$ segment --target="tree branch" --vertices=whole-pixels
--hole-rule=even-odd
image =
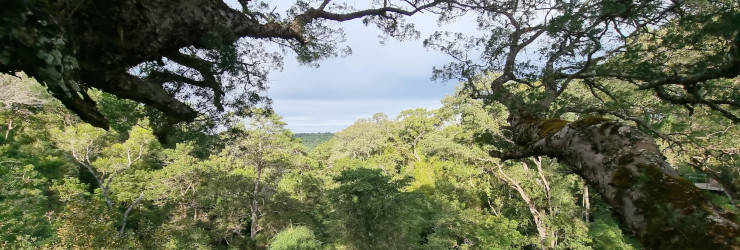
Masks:
[[[137,199],[131,204],[129,206],[125,212],[124,212],[122,220],[122,224],[119,231],[119,236],[122,236],[125,230],[125,228],[127,223],[127,219],[130,213],[133,209],[135,207],[140,203],[144,196],[144,192],[142,190],[139,195]]]

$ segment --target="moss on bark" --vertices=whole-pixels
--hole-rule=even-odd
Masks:
[[[633,201],[638,213],[644,217],[644,226],[641,239],[643,246],[649,249],[736,249],[740,235],[726,222],[737,223],[729,214],[714,214],[710,208],[718,208],[712,205],[703,192],[688,181],[679,177],[670,176],[654,165],[636,164],[637,171],[636,173],[628,167],[623,165],[616,169],[611,182],[618,190],[616,200],[622,206],[625,198],[640,197]],[[725,223],[709,216],[721,216]],[[619,159],[623,163],[630,162],[625,159]],[[725,237],[716,237],[723,234]]]

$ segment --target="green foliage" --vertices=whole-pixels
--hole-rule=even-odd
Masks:
[[[50,198],[45,195],[46,188],[45,184],[46,180],[36,171],[32,165],[20,166],[7,161],[0,164],[0,222],[0,248],[19,249],[28,249],[41,247],[52,236],[53,227],[46,213],[50,203]]]
[[[87,188],[85,184],[81,183],[75,179],[69,178],[62,181],[57,181],[53,188],[59,195],[59,199],[64,204],[63,209],[57,217],[57,224],[56,241],[53,245],[65,248],[93,248],[118,247],[120,243],[116,241],[116,237],[115,218],[119,218],[119,214],[107,208],[101,196],[87,192]]]
[[[326,133],[296,133],[295,136],[296,137],[301,140],[301,141],[304,145],[309,151],[316,147],[318,145],[328,141],[334,136],[334,133],[324,132]]]
[[[427,237],[428,239],[424,247],[430,249],[476,249],[480,248],[495,249],[511,249],[520,248],[526,245],[527,239],[517,229],[518,223],[505,217],[486,214],[475,208],[465,208],[465,204],[444,199],[453,198],[441,196],[436,199],[439,203],[437,210],[438,216],[435,220],[434,232]]]
[[[387,176],[382,175],[380,170],[360,168],[344,171],[333,179],[339,183],[338,187],[332,190],[329,197],[332,204],[335,208],[335,217],[341,225],[338,233],[343,241],[358,249],[394,248],[401,249],[411,249],[422,240],[420,236],[424,222],[422,216],[425,205],[423,194],[415,192],[404,192],[400,191],[412,181],[408,178],[393,180]]]
[[[111,128],[116,131],[118,135],[122,137],[121,139],[125,140],[129,130],[130,130],[139,123],[146,118],[143,105],[137,103],[132,101],[118,98],[110,94],[97,91],[91,93],[92,97],[96,99],[100,108],[101,113],[111,122]]]
[[[371,119],[361,119],[357,121],[349,127],[335,134],[335,140],[333,144],[332,154],[329,160],[332,161],[343,158],[351,158],[365,160],[369,159],[373,155],[381,153],[385,150],[386,144],[391,136],[389,129],[392,123],[385,114],[379,113],[374,115]]]
[[[183,55],[212,62],[216,75],[199,68],[202,79],[222,87],[208,92],[180,83],[170,90],[189,102],[223,105],[234,114],[209,113],[190,124],[171,126],[169,114],[95,90],[95,84],[78,85],[76,52],[59,27],[75,12],[67,1],[56,10],[49,1],[20,0],[5,5],[0,18],[0,71],[14,73],[10,62],[24,62],[58,99],[71,100],[88,91],[113,130],[107,131],[82,124],[61,105],[38,91],[38,85],[26,77],[14,82],[4,75],[0,86],[22,94],[0,96],[0,186],[0,248],[50,248],[255,249],[516,249],[520,248],[597,249],[639,249],[639,244],[621,228],[606,204],[595,195],[585,197],[584,182],[567,167],[550,159],[528,159],[506,163],[497,173],[489,151],[513,149],[518,134],[506,128],[508,114],[522,110],[575,121],[573,127],[611,119],[630,123],[655,137],[669,161],[683,173],[702,176],[695,181],[718,180],[734,200],[740,192],[740,154],[737,149],[740,128],[727,118],[737,114],[738,80],[718,77],[695,84],[659,86],[646,93],[644,83],[671,76],[681,77],[716,69],[734,58],[730,44],[737,35],[738,12],[734,1],[678,1],[674,20],[659,16],[662,2],[602,1],[588,9],[575,2],[554,1],[553,14],[540,25],[529,23],[542,7],[522,2],[514,6],[499,1],[486,8],[467,6],[463,9],[478,13],[480,30],[491,31],[483,36],[467,38],[458,35],[443,45],[444,34],[438,32],[424,44],[463,59],[475,48],[483,46],[482,63],[500,62],[515,44],[515,31],[500,26],[500,13],[491,16],[490,9],[512,13],[523,28],[544,33],[534,44],[553,42],[555,46],[521,50],[553,58],[554,68],[546,69],[527,61],[517,61],[509,74],[496,73],[500,65],[474,66],[479,62],[465,61],[435,71],[438,77],[469,79],[436,110],[410,109],[392,119],[381,113],[359,120],[339,133],[293,134],[279,116],[260,109],[244,109],[266,99],[253,90],[226,97],[229,101],[219,104],[220,90],[232,93],[246,83],[258,91],[264,89],[268,68],[280,66],[280,55],[264,52],[261,41],[233,42],[238,37],[220,25],[198,40],[200,48],[182,48]],[[286,43],[304,64],[342,53],[333,40],[332,28],[318,21],[310,23],[306,44]],[[628,26],[654,17],[657,22],[633,29],[636,33],[620,39],[627,47],[608,52],[598,33],[615,24]],[[262,21],[285,21],[265,4],[252,2],[249,10],[268,14],[251,16]],[[152,79],[170,72],[170,66],[147,62],[143,68]],[[541,124],[543,135],[554,133],[567,123],[554,118]],[[709,196],[727,212],[738,212],[725,197]],[[394,23],[382,28],[390,33],[408,31],[405,22]],[[292,17],[312,7],[300,0],[287,16]],[[455,8],[440,10],[442,22],[459,14]],[[604,60],[585,63],[579,59],[604,54]],[[498,78],[511,75],[518,77],[493,86]],[[233,121],[247,114],[255,115],[239,125]],[[352,6],[327,6],[344,11]],[[156,142],[155,133],[168,149]],[[592,201],[590,209],[582,200]],[[535,215],[543,222],[536,226]],[[593,115],[606,118],[583,118]]]
[[[316,240],[314,235],[312,231],[307,227],[299,226],[300,227],[290,228],[286,229],[278,233],[274,238],[269,248],[271,250],[316,250],[321,249],[321,245],[319,241]]]
[[[593,241],[592,247],[595,249],[640,249],[639,245],[636,240],[623,232],[615,218],[612,217],[608,207],[599,196],[595,196],[593,200],[594,202],[594,208],[592,212],[594,220],[589,226],[589,235]]]
[[[0,147],[4,169],[0,173],[3,191],[0,202],[4,224],[3,247],[114,248],[270,248],[427,249],[503,249],[537,247],[536,230],[530,213],[518,193],[487,170],[487,150],[509,147],[504,129],[506,109],[471,99],[462,91],[445,99],[442,108],[435,110],[407,110],[394,120],[380,114],[356,123],[306,154],[305,148],[278,117],[258,110],[252,112],[259,115],[242,124],[214,135],[207,135],[199,128],[179,135],[183,142],[165,150],[155,139],[139,106],[98,95],[103,110],[131,112],[120,116],[120,127],[107,131],[76,123],[63,124],[68,117],[54,109],[56,103],[49,103],[26,115],[30,120]],[[575,176],[561,174],[568,169],[544,158],[544,175],[550,186],[549,199],[545,192],[542,180],[532,165],[509,164],[504,171],[519,182],[544,215],[543,219],[557,248],[580,248],[611,246],[628,247],[632,245],[607,212],[595,216],[595,222],[587,224],[582,221],[583,208],[572,201],[581,199],[583,183]],[[130,207],[125,232],[120,234],[124,214]],[[0,119],[16,117],[17,113],[6,110]],[[249,237],[252,229],[258,230],[255,239]],[[258,211],[256,219],[252,220],[252,211]],[[103,185],[98,182],[93,173],[102,179]]]

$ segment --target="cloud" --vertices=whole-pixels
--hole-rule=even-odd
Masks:
[[[357,120],[363,118],[369,118],[376,113],[384,113],[391,117],[397,116],[400,111],[415,108],[423,108],[432,109],[440,107],[442,103],[438,100],[406,99],[368,99],[338,100],[298,100],[283,99],[276,100],[273,106],[275,110],[279,115],[283,116],[283,120],[288,124],[288,128],[297,133],[314,132],[337,132],[352,124]]]
[[[344,23],[347,39],[346,44],[352,47],[353,54],[345,58],[334,58],[320,62],[320,68],[299,66],[294,60],[287,58],[284,71],[273,73],[268,96],[273,97],[275,110],[288,123],[288,127],[295,132],[336,132],[351,124],[359,118],[366,118],[375,113],[382,112],[392,116],[405,109],[420,108],[437,108],[441,99],[446,95],[452,94],[456,83],[452,82],[441,83],[430,81],[432,67],[442,65],[450,61],[448,57],[435,51],[429,51],[423,47],[420,40],[407,42],[388,40],[385,45],[378,44],[380,32],[375,27],[366,27],[359,22]]]
[[[345,58],[332,58],[320,62],[320,68],[301,66],[290,55],[286,56],[284,71],[271,73],[271,81],[267,95],[273,99],[274,109],[288,124],[288,128],[296,132],[336,132],[351,124],[359,118],[366,118],[375,113],[382,112],[392,117],[402,110],[416,108],[436,108],[440,106],[439,101],[446,95],[452,95],[456,82],[439,83],[430,81],[433,66],[442,66],[452,59],[436,51],[430,51],[423,47],[422,40],[438,29],[435,15],[415,15],[409,19],[421,32],[421,40],[401,42],[389,38],[384,45],[380,45],[380,31],[372,26],[366,27],[360,20],[356,20],[335,24],[344,28],[347,41],[339,46],[351,46],[353,54]],[[475,30],[475,23],[462,21],[443,29],[449,30]],[[286,1],[278,1],[273,4],[282,9],[291,4]]]

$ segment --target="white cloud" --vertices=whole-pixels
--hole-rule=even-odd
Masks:
[[[430,109],[439,108],[441,105],[439,100],[399,99],[370,99],[362,100],[358,99],[356,100],[276,100],[273,106],[276,112],[282,116],[284,121],[288,124],[288,128],[297,133],[310,132],[337,132],[352,124],[357,120],[363,118],[369,118],[376,113],[384,113],[391,117],[397,116],[400,111],[415,108],[425,108]]]
[[[423,48],[421,40],[402,42],[390,40],[384,45],[379,44],[378,36],[380,32],[375,27],[365,27],[358,21],[343,23],[347,34],[346,44],[352,47],[354,53],[346,58],[334,58],[320,62],[321,66],[316,68],[298,66],[294,60],[287,59],[284,71],[273,73],[271,86],[268,95],[273,98],[275,111],[283,116],[289,128],[295,132],[336,132],[353,123],[359,118],[366,118],[381,111],[393,117],[403,110],[415,108],[436,108],[440,106],[440,100],[446,95],[452,94],[456,83],[452,82],[442,83],[429,81],[433,66],[441,66],[451,60],[445,55]],[[422,39],[430,34],[436,27],[435,16],[414,17],[417,27],[422,28]]]
[[[439,101],[446,95],[452,94],[456,82],[442,83],[430,81],[432,67],[443,65],[451,60],[448,56],[423,48],[422,41],[438,29],[435,15],[416,15],[409,19],[421,32],[421,40],[401,42],[391,39],[384,45],[380,45],[380,31],[373,26],[365,27],[360,20],[356,20],[340,23],[346,33],[346,42],[340,46],[350,46],[354,53],[346,58],[333,58],[319,62],[321,66],[317,69],[298,65],[290,54],[286,58],[284,71],[271,73],[270,90],[266,93],[273,98],[275,112],[283,117],[289,128],[295,132],[336,132],[351,124],[359,118],[366,118],[375,113],[382,112],[392,117],[402,110],[416,108],[435,108],[440,106]],[[445,27],[446,30],[475,30],[476,24],[471,20]],[[288,1],[276,1],[275,5],[284,10]]]

